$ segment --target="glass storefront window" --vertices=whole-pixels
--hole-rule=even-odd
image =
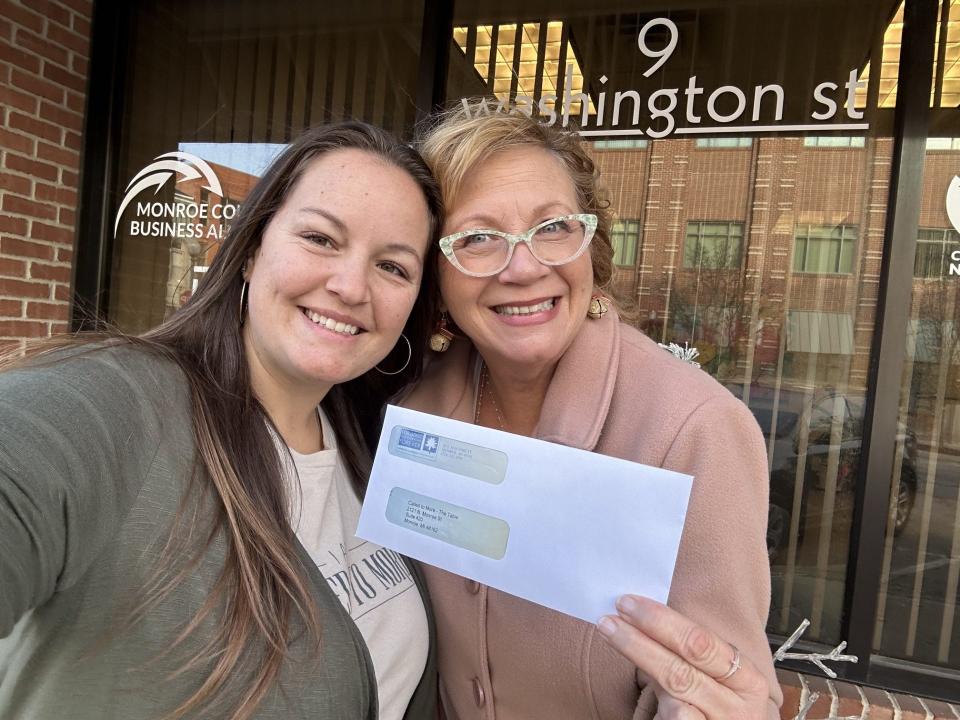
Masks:
[[[455,3],[447,98],[486,97],[491,113],[514,106],[551,124],[575,126],[589,139],[617,218],[615,284],[621,296],[636,304],[637,325],[656,341],[695,345],[703,367],[751,407],[768,441],[771,484],[769,550],[773,565],[773,604],[768,628],[786,636],[806,617],[813,621],[806,639],[839,642],[854,490],[860,461],[864,411],[892,150],[890,111],[857,107],[858,90],[875,99],[880,91],[858,84],[897,11],[897,1],[836,4],[788,5],[751,2],[716,3],[672,11],[598,10],[588,2],[556,2],[548,16],[534,19],[517,10],[473,1]],[[629,220],[639,229],[635,256],[626,237]],[[811,38],[818,38],[816,54],[809,52]]]
[[[924,171],[923,194],[912,294],[893,476],[891,482],[874,645],[875,652],[882,657],[955,669],[960,663],[960,617],[958,611],[960,560],[960,264],[960,237],[954,225],[959,221],[955,180],[960,171],[960,149],[952,149],[951,138],[939,138],[947,142],[928,142]]]
[[[113,238],[107,318],[122,330],[136,334],[156,325],[186,301],[200,274],[205,271],[232,216],[268,162],[291,137],[313,124],[352,118],[370,121],[399,134],[409,134],[415,121],[416,86],[422,28],[422,3],[415,0],[330,6],[284,1],[266,4],[257,2],[151,0],[137,3],[131,17],[124,87],[128,110],[124,116],[111,208],[119,210]]]

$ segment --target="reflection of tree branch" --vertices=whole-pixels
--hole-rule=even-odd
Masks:
[[[778,662],[788,659],[811,662],[832,679],[837,678],[837,673],[822,663],[826,661],[835,662],[847,662],[858,663],[858,657],[854,655],[847,655],[841,654],[847,645],[846,641],[842,641],[839,645],[828,653],[791,653],[786,651],[793,647],[809,626],[811,621],[804,619],[800,626],[794,632],[778,649],[774,654],[774,661]]]

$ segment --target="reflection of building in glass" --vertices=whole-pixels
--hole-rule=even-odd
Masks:
[[[840,142],[812,142],[807,138],[758,138],[751,145],[715,147],[686,140],[659,140],[632,150],[600,145],[593,153],[619,219],[613,234],[617,262],[616,287],[638,304],[638,324],[658,341],[697,344],[706,368],[723,379],[748,385],[752,382],[786,382],[795,387],[835,384],[849,372],[849,386],[863,393],[868,367],[884,229],[890,140],[839,137]],[[942,301],[952,250],[960,250],[960,237],[951,225],[944,208],[947,185],[960,168],[960,151],[928,151],[915,284],[928,305]],[[633,252],[623,230],[641,224],[635,265],[622,261]],[[924,310],[922,302],[918,315],[942,315],[941,308]],[[928,330],[924,348],[933,341]]]
[[[182,226],[176,237],[170,237],[170,253],[165,305],[167,314],[172,313],[187,301],[218,250],[225,235],[229,229],[231,217],[258,179],[255,175],[207,161],[220,181],[225,196],[220,197],[212,193],[205,187],[202,178],[178,183],[174,195],[175,203],[203,208],[203,218],[196,218],[188,221],[190,227]]]

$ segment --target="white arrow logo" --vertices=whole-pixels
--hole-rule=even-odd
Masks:
[[[960,176],[955,175],[948,188],[946,198],[946,209],[949,220],[956,230],[960,233]]]
[[[133,199],[148,187],[155,187],[154,194],[176,173],[182,174],[182,180],[191,180],[203,177],[207,183],[204,188],[223,198],[223,192],[218,179],[210,166],[202,159],[192,154],[180,152],[171,152],[156,157],[153,162],[144,168],[132,179],[128,185],[116,216],[115,225],[115,237],[124,211]]]

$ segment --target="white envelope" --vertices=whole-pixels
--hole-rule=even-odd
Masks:
[[[387,412],[356,535],[416,559],[589,622],[615,611],[615,599],[626,592],[667,602],[692,483],[691,476],[392,406]]]

